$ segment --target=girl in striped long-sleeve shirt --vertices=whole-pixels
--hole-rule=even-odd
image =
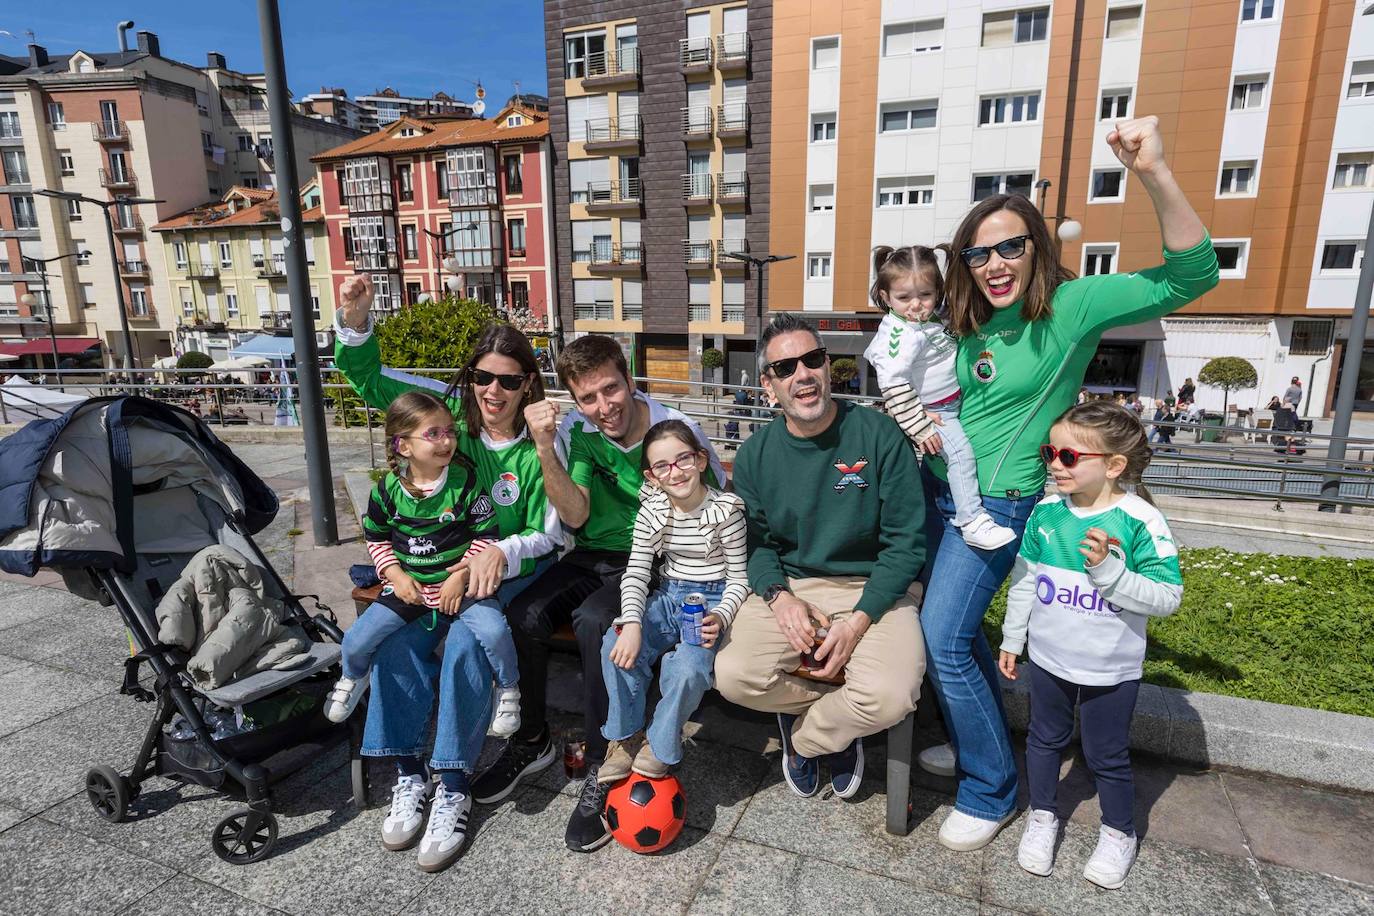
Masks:
[[[679,420],[666,420],[652,426],[643,439],[641,467],[645,477],[629,561],[621,583],[621,614],[603,642],[602,664],[609,697],[608,718],[602,733],[611,742],[597,778],[603,783],[614,783],[634,771],[655,779],[682,760],[681,730],[712,682],[715,648],[747,594],[746,522],[740,497],[710,488],[703,476],[709,460],[690,427]],[[700,593],[707,610],[698,645],[681,631],[680,609],[685,597]],[[653,665],[661,655],[660,701],[638,751],[632,748],[645,724],[645,699]],[[650,593],[652,565],[662,556],[659,585]]]

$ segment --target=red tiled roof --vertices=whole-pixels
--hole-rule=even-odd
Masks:
[[[549,134],[548,113],[512,104],[491,119],[427,120],[409,117],[403,117],[383,130],[313,156],[311,162],[323,162],[363,155],[419,153],[450,147],[492,142],[514,141],[543,138]],[[503,123],[510,112],[517,112],[525,117],[527,123],[511,127]],[[420,132],[408,137],[397,136],[403,126],[414,127]]]
[[[227,204],[223,200],[207,203],[183,212],[160,222],[153,227],[153,231],[162,231],[192,228],[213,228],[247,226],[278,223],[280,219],[276,192],[234,187],[225,194],[225,199],[241,191],[248,191],[255,197],[265,194],[261,202],[231,213]],[[323,208],[314,207],[302,212],[302,221],[307,223],[323,221]]]

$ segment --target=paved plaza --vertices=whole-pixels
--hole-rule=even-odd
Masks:
[[[682,774],[688,800],[687,827],[673,846],[657,856],[639,857],[613,845],[587,856],[566,851],[561,836],[575,797],[557,765],[495,807],[476,809],[474,844],[452,868],[433,876],[416,869],[413,852],[387,853],[378,837],[391,774],[374,766],[372,807],[360,813],[351,805],[346,752],[340,747],[275,789],[281,834],[273,856],[252,866],[227,866],[210,851],[209,831],[235,804],[158,778],[145,785],[127,823],[111,826],[94,815],[82,791],[82,775],[93,763],[128,768],[153,709],[117,693],[125,638],[116,611],[70,597],[53,574],[0,584],[0,913],[336,914],[427,913],[851,913],[1374,914],[1374,799],[1246,774],[1185,769],[1159,761],[1137,759],[1137,821],[1143,836],[1139,861],[1122,891],[1102,891],[1080,876],[1096,838],[1097,806],[1081,761],[1067,760],[1063,800],[1072,811],[1053,877],[1031,878],[1015,864],[1019,819],[982,852],[953,853],[936,844],[936,832],[952,801],[952,784],[922,776],[913,792],[910,837],[884,832],[883,741],[873,739],[863,789],[853,800],[794,798],[781,778],[776,730],[769,720],[709,698],[694,725]],[[284,511],[258,540],[298,592],[318,592],[348,621],[346,566],[367,556],[356,539],[327,550],[312,547],[304,464],[298,445],[237,445],[235,450],[284,497]],[[551,700],[575,695],[576,669],[566,657],[556,662]],[[333,473],[366,466],[366,447],[335,447]],[[356,536],[350,506],[340,496],[341,535]],[[577,724],[570,703],[554,724],[560,730]]]

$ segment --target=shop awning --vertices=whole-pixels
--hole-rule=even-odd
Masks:
[[[1156,340],[1161,341],[1165,339],[1165,334],[1161,322],[1156,319],[1140,323],[1108,329],[1101,338],[1105,342],[1139,342]]]
[[[38,354],[51,354],[53,344],[50,338],[43,337],[17,342],[0,342],[0,354],[19,356]],[[82,353],[101,344],[98,338],[57,337],[56,341],[58,353],[64,355],[73,355]]]
[[[294,342],[292,336],[279,336],[267,334],[259,334],[246,340],[229,352],[232,357],[243,357],[258,356],[273,360],[294,361],[295,355]]]

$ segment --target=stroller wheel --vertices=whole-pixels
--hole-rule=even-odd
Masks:
[[[99,816],[112,823],[119,823],[125,818],[132,795],[128,781],[111,767],[100,765],[88,770],[85,783],[88,801]]]
[[[368,776],[366,759],[360,756],[354,756],[351,761],[351,784],[353,795],[353,802],[358,809],[362,810],[367,808],[370,783]]]
[[[249,809],[240,809],[224,817],[213,829],[211,838],[212,848],[219,858],[232,864],[247,864],[259,861],[269,854],[278,837],[278,822],[273,814]]]

